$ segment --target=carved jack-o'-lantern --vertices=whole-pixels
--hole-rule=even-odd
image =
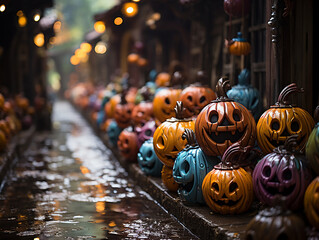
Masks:
[[[256,136],[256,123],[251,113],[243,105],[232,100],[227,97],[226,91],[230,89],[229,80],[226,78],[220,78],[216,87],[218,97],[209,104],[201,111],[196,120],[195,129],[196,138],[199,145],[207,155],[216,156],[221,156],[231,144],[238,142],[241,146],[254,145]]]
[[[188,87],[187,87],[183,90],[181,94],[180,99],[183,103],[183,105],[186,109],[186,116],[184,117],[190,117],[198,115],[203,108],[213,100],[216,99],[216,96],[212,89],[208,87],[200,86],[199,84],[195,84]]]
[[[156,177],[160,177],[163,166],[162,162],[159,160],[154,150],[153,143],[153,138],[149,138],[151,139],[145,141],[140,148],[138,154],[138,163],[142,171],[147,175],[153,176]]]
[[[215,212],[223,214],[235,214],[247,211],[250,207],[254,199],[253,184],[251,174],[244,170],[241,166],[242,164],[246,165],[244,156],[248,156],[249,152],[251,148],[246,149],[237,144],[229,147],[222,157],[222,162],[214,167],[214,169],[207,174],[203,181],[202,188],[204,199],[208,206]]]
[[[104,109],[107,117],[110,118],[114,118],[114,114],[116,105],[120,103],[121,99],[120,95],[119,94],[115,94],[117,95],[112,96],[109,101],[105,104]]]
[[[307,167],[305,163],[306,162],[304,156],[294,149],[297,145],[296,141],[298,137],[297,135],[293,135],[286,140],[285,145],[279,147],[273,150],[273,152],[266,155],[263,159],[259,161],[255,168],[253,173],[254,187],[254,192],[261,202],[265,203],[273,207],[278,197],[284,197],[284,203],[287,208],[294,210],[301,207],[305,191],[312,178],[311,172]]]
[[[308,112],[301,108],[290,105],[286,98],[291,94],[298,92],[303,92],[303,89],[299,89],[294,82],[283,89],[279,95],[277,103],[269,109],[263,113],[259,120],[257,124],[257,136],[258,144],[264,153],[270,153],[275,148],[281,145],[283,145],[287,138],[292,135],[298,135],[297,143],[298,143],[297,149],[304,150],[309,136],[314,126],[314,120]]]
[[[136,162],[137,160],[138,147],[137,144],[137,136],[135,132],[130,128],[126,128],[119,134],[117,145],[120,153],[126,161],[131,162]]]
[[[134,107],[134,104],[130,102],[127,102],[125,98],[125,94],[122,94],[121,97],[121,102],[115,106],[114,117],[115,120],[120,128],[125,128],[131,125],[131,119],[132,111]]]
[[[155,82],[158,87],[168,87],[170,84],[171,77],[169,73],[163,72],[159,73],[156,77]]]
[[[139,147],[147,140],[153,137],[153,135],[156,129],[156,124],[154,120],[150,120],[146,122],[145,122],[138,127],[135,127],[135,131],[137,134],[138,145]]]
[[[267,240],[271,239],[278,240],[284,239],[295,240],[307,239],[305,229],[305,225],[302,219],[296,214],[288,210],[284,210],[280,205],[275,207],[267,208],[259,212],[249,223],[246,229],[246,233],[243,239],[248,240]]]
[[[141,102],[133,108],[132,113],[132,120],[134,125],[137,126],[144,122],[149,121],[153,116],[153,106],[152,102],[143,102],[145,101]]]
[[[239,75],[238,78],[238,85],[233,86],[227,93],[227,95],[231,98],[245,106],[248,110],[250,110],[254,117],[257,122],[259,118],[262,113],[262,100],[259,91],[255,88],[253,87],[249,84],[250,72],[248,69],[243,69]]]
[[[166,165],[171,168],[173,168],[174,162],[177,155],[180,151],[184,149],[187,143],[186,139],[183,139],[182,136],[186,128],[194,130],[194,122],[192,119],[188,119],[183,117],[183,109],[182,102],[178,101],[176,104],[176,117],[168,119],[159,126],[154,133],[153,138],[154,149],[159,159]]]
[[[248,55],[250,52],[250,44],[247,40],[242,37],[242,33],[240,32],[236,33],[238,34],[237,38],[233,38],[230,42],[229,48],[229,52],[230,54],[238,56],[243,55]]]
[[[112,119],[109,123],[109,125],[106,130],[108,139],[110,144],[113,146],[117,146],[117,144],[118,138],[123,129],[119,127],[115,120]]]
[[[155,118],[161,122],[164,122],[165,120],[175,116],[174,108],[176,105],[176,103],[179,99],[181,91],[181,89],[177,89],[165,88],[156,93],[153,100],[153,111]]]
[[[165,186],[169,191],[176,192],[178,190],[179,186],[179,184],[174,180],[173,175],[173,169],[165,165],[164,164],[162,169],[161,176],[162,181]]]
[[[304,210],[306,214],[307,218],[311,225],[315,227],[317,229],[319,229],[319,177],[318,175],[309,185],[305,193],[304,202]]]
[[[313,130],[312,131],[308,139],[306,146],[306,155],[312,168],[316,173],[318,176],[319,174],[319,107],[318,105],[315,111],[315,120],[317,123]]]
[[[188,202],[197,203],[205,203],[203,196],[201,187],[203,180],[207,173],[213,169],[213,166],[220,162],[220,159],[217,157],[212,157],[206,156],[203,152],[199,147],[196,141],[194,132],[189,129],[185,129],[182,137],[187,139],[187,144],[185,148],[178,154],[174,164],[173,171],[173,176],[176,182],[180,184],[180,188],[178,189],[178,193],[180,197]]]

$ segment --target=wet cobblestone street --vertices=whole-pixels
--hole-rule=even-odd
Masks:
[[[127,176],[125,170],[121,167],[112,154],[94,133],[81,116],[66,102],[57,102],[54,107],[53,118],[53,131],[49,133],[36,133],[28,149],[13,169],[8,177],[0,195],[0,239],[198,239],[154,202],[148,194],[135,185]]]

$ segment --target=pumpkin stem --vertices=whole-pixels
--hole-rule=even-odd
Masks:
[[[250,71],[248,69],[244,68],[240,73],[238,76],[238,84],[241,85],[245,85],[245,86],[249,85]]]
[[[319,122],[319,104],[314,111],[314,118],[315,122]]]
[[[121,98],[120,103],[122,105],[127,104],[126,95],[127,94],[127,90],[123,90],[121,94]]]
[[[298,146],[297,140],[299,136],[296,134],[294,135],[292,135],[288,137],[287,138],[284,144],[284,149],[285,149],[290,152],[296,152],[296,149]]]
[[[216,86],[217,99],[222,100],[224,100],[229,99],[226,93],[227,93],[227,91],[231,89],[230,81],[229,81],[228,77],[223,77],[219,79]]]
[[[174,108],[176,116],[176,119],[184,119],[185,113],[184,115],[185,107],[184,109],[182,101],[177,101],[176,104],[175,108]]]
[[[193,147],[197,145],[197,143],[194,131],[190,129],[185,129],[183,134],[182,135],[182,139],[185,140],[186,138],[187,142],[187,145],[192,146],[193,146]]]
[[[297,83],[293,83],[287,86],[280,92],[276,105],[283,106],[291,105],[287,99],[287,97],[293,93],[300,93],[304,92],[304,89],[302,88],[298,88],[296,84]]]
[[[205,72],[201,70],[197,72],[196,77],[196,82],[200,83],[199,84],[199,85],[203,84],[207,84],[208,80],[208,78]]]
[[[221,160],[222,164],[228,167],[238,168],[241,167],[252,166],[256,163],[257,159],[261,159],[262,153],[256,149],[255,148],[254,150],[252,146],[242,147],[238,142],[233,144],[229,147],[228,148],[223,155]]]

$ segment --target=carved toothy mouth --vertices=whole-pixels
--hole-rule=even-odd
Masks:
[[[166,111],[166,110],[162,108],[163,109],[161,109],[164,114],[166,115],[170,115],[172,113],[170,111]]]
[[[193,188],[194,184],[194,180],[186,184],[184,184],[182,185],[182,189],[187,192],[190,192]]]
[[[271,145],[275,147],[275,148],[281,146],[282,144],[283,146],[285,142],[288,137],[287,135],[287,137],[276,140],[272,139],[271,137],[267,137],[268,140]],[[305,137],[304,135],[303,137],[302,137],[298,140],[297,141],[297,145],[300,146],[303,141]]]
[[[265,192],[272,196],[278,195],[287,196],[291,194],[294,190],[296,185],[294,183],[292,186],[288,187],[280,187],[280,183],[274,183],[274,186],[267,186],[263,183],[261,184],[264,189]]]
[[[235,131],[229,132],[231,131],[219,132],[213,132],[209,135],[210,139],[211,139],[215,142],[219,144],[221,144],[228,140],[232,143],[238,142],[243,136],[245,132],[247,127],[245,127],[243,131],[240,132],[238,129]]]
[[[217,205],[222,206],[230,206],[228,207],[235,206],[241,199],[241,198],[236,201],[235,201],[228,199],[218,200],[214,200],[211,196],[211,200],[217,204]]]

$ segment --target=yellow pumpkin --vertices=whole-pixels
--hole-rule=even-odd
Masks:
[[[306,214],[308,220],[310,224],[319,230],[319,176],[313,180],[307,188],[304,198],[304,210]]]
[[[173,175],[173,168],[171,168],[167,166],[163,165],[163,167],[161,173],[161,177],[162,181],[165,186],[169,191],[176,192],[178,190],[179,184],[174,180]]]

